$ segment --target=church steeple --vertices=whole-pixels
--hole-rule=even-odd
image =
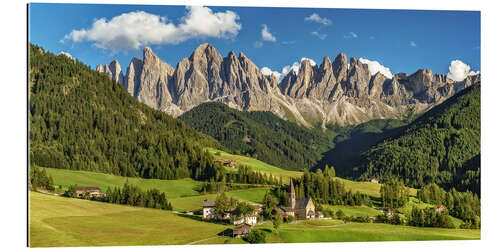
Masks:
[[[293,183],[293,179],[291,177],[290,179],[290,184],[289,201],[289,206],[293,209],[295,209],[295,205],[296,199],[294,187]]]

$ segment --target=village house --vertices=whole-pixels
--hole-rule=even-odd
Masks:
[[[103,197],[104,195],[104,193],[102,193],[100,188],[98,187],[88,187],[79,186],[75,187],[76,196],[81,198],[84,197],[88,196],[89,197],[95,197],[93,198]]]
[[[232,160],[227,160],[219,158],[213,160],[214,163],[219,163],[224,166],[232,168],[235,168],[236,166],[236,161]]]
[[[298,199],[296,199],[294,187],[292,179],[290,182],[290,189],[288,202],[289,206],[285,207],[284,205],[279,207],[284,217],[293,216],[297,219],[303,220],[304,219],[313,219],[316,217],[315,206],[311,198],[310,197]]]
[[[374,178],[370,179],[370,182],[373,183],[378,184],[379,182],[379,180]]]
[[[257,212],[252,213],[252,214],[240,217],[239,217],[236,215],[234,209],[231,213],[231,217],[230,220],[231,224],[235,225],[246,224],[253,226],[257,224],[257,220],[258,214]]]
[[[378,207],[374,209],[378,210],[376,211],[382,212],[388,215],[389,217],[393,215],[394,213],[390,207]]]
[[[202,211],[203,209],[202,219],[207,220],[214,220],[218,219],[225,220],[229,220],[231,224],[236,225],[244,224],[255,225],[257,224],[258,210],[251,214],[246,216],[238,217],[236,213],[235,209],[230,210],[226,211],[222,217],[216,215],[215,212],[216,201],[214,200],[205,199],[202,203]]]
[[[433,209],[436,213],[441,213],[446,211],[446,207],[444,205],[440,204],[436,205]]]
[[[237,226],[233,229],[233,237],[239,238],[242,237],[247,237],[250,231],[252,226],[244,223]]]
[[[215,214],[215,200],[204,199],[202,203],[202,208],[203,212],[202,219],[207,220],[209,220],[216,219]]]

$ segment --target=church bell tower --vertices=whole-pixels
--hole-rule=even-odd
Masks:
[[[295,205],[296,199],[294,187],[292,178],[290,178],[290,187],[289,198],[289,202],[288,202],[290,207],[293,209],[295,209]]]

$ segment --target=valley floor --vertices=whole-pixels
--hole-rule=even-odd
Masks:
[[[230,226],[201,221],[197,216],[183,215],[168,211],[111,204],[85,200],[67,198],[33,192],[29,192],[29,242],[31,247],[78,246],[146,245],[202,244],[247,243],[240,239],[218,236],[222,232],[232,227]],[[300,221],[295,224],[283,224],[278,231],[274,230],[270,222],[263,223],[255,228],[268,232],[266,242],[283,242],[287,243],[304,242],[386,241],[409,240],[474,240],[480,239],[480,230],[469,230],[430,228],[422,228],[382,224],[358,223],[345,223],[335,220],[320,220],[316,221]]]

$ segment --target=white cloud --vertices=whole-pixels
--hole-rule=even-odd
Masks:
[[[357,34],[353,32],[349,32],[347,35],[344,35],[345,40],[346,39],[353,39],[358,38],[358,35]]]
[[[176,44],[194,38],[206,38],[210,37],[232,39],[240,32],[241,24],[237,22],[239,16],[235,13],[231,11],[219,12],[214,13],[211,9],[201,6],[186,6],[187,14],[180,19],[180,23],[176,25],[164,17],[152,14],[142,11],[128,12],[112,18],[108,21],[104,17],[93,22],[92,27],[87,29],[73,30],[65,36],[63,41],[68,40],[75,42],[90,41],[94,46],[105,49],[117,50],[122,49],[138,49],[142,46],[150,45],[169,44]]]
[[[413,47],[417,47],[417,45],[414,41],[410,41],[409,46]]]
[[[58,54],[60,55],[64,55],[70,58],[70,59],[74,59],[73,58],[71,54],[67,52],[62,51]]]
[[[382,65],[377,61],[367,60],[369,59],[360,58],[359,61],[364,64],[367,64],[371,75],[375,75],[378,72],[389,78],[390,78],[394,77],[389,68]]]
[[[277,81],[281,81],[290,71],[292,71],[296,74],[298,74],[299,71],[301,66],[301,62],[305,61],[303,60],[307,60],[310,62],[311,66],[313,66],[317,65],[315,61],[309,58],[304,57],[302,57],[299,63],[296,61],[292,63],[294,64],[284,66],[282,69],[280,76]]]
[[[316,13],[314,13],[310,16],[305,18],[304,20],[307,21],[316,22],[325,25],[330,25],[332,21],[326,18],[322,18]]]
[[[292,71],[296,74],[298,74],[300,68],[300,64],[299,62],[295,62],[291,65],[287,65],[282,68],[282,73],[281,71],[282,77],[283,77],[287,75],[290,71]]]
[[[313,60],[309,58],[303,57],[302,59],[301,57],[301,62],[305,61],[303,60],[308,60],[310,62],[311,66],[315,66],[316,64],[317,63]]]
[[[261,48],[263,46],[263,42],[259,41],[255,41],[257,42],[254,42],[254,47],[257,48]]]
[[[480,73],[479,71],[471,71],[471,70],[470,66],[466,64],[459,60],[452,60],[449,67],[449,73],[446,75],[453,80],[457,81],[461,81],[463,80],[468,76],[472,75],[476,75]]]
[[[312,31],[314,32],[311,32],[311,34],[317,37],[322,40],[324,40],[327,36],[327,34],[323,34],[316,31]]]
[[[263,24],[262,27],[263,27],[261,31],[262,39],[266,41],[270,41],[275,42],[277,38],[270,33],[270,30],[266,24]]]
[[[276,71],[272,71],[270,68],[266,67],[262,67],[261,70],[262,73],[267,76],[272,75],[273,75],[277,78],[275,79],[281,80],[281,76],[282,74]]]

